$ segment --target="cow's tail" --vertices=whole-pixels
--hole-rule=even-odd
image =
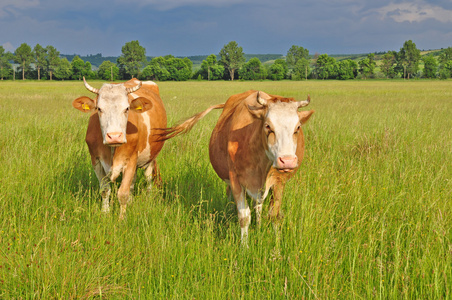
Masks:
[[[169,128],[164,129],[162,133],[159,134],[159,140],[164,141],[172,138],[180,134],[184,134],[189,132],[198,121],[200,120],[210,112],[215,109],[223,109],[225,105],[224,103],[222,104],[213,105],[205,110],[194,115],[183,122],[179,122],[175,125]]]

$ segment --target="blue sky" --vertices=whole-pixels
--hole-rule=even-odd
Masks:
[[[52,45],[63,54],[77,54],[84,55],[101,53],[105,56],[120,56],[123,44],[136,39],[145,48],[147,56],[161,56],[169,54],[180,56],[218,54],[222,47],[230,41],[236,41],[247,54],[285,54],[292,45],[302,46],[312,53],[344,54],[394,50],[400,50],[405,40],[412,40],[419,49],[437,49],[452,46],[452,0],[311,0],[104,0],[0,0],[0,43],[9,51],[13,51],[24,42],[33,47],[38,43],[43,46]]]

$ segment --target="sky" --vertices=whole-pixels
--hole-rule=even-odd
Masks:
[[[218,54],[223,46],[232,41],[236,41],[246,54],[286,54],[292,45],[304,47],[312,54],[352,54],[399,50],[407,40],[412,40],[420,50],[447,48],[452,46],[452,0],[260,0],[66,0],[0,0],[0,45],[12,52],[24,42],[33,47],[37,44],[43,46],[52,45],[62,54],[77,54],[82,56],[100,53],[104,56],[119,56],[125,43],[136,40],[145,48],[147,56],[162,56],[166,55],[183,56]]]

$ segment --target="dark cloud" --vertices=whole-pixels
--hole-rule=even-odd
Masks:
[[[130,1],[110,0],[91,1],[83,0],[74,1],[48,0],[3,0],[0,4],[0,28],[11,28],[1,32],[0,44],[14,49],[24,42],[33,46],[38,43],[44,46],[53,45],[62,53],[92,54],[101,53],[105,56],[120,55],[122,45],[132,40],[137,40],[147,49],[147,55],[156,56],[170,54],[179,56],[218,53],[223,45],[234,39],[248,53],[276,53],[285,54],[292,44],[308,48],[311,53],[360,53],[389,50],[398,50],[406,40],[412,39],[420,49],[451,47],[452,33],[452,6],[450,1],[354,0],[321,0],[313,1],[283,0],[277,1],[259,0],[134,0]]]

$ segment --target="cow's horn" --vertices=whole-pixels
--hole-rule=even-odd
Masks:
[[[139,85],[138,83],[135,87],[127,88],[126,89],[127,93],[129,94],[135,92],[139,89],[140,89],[140,88],[142,84],[141,80],[139,83]]]
[[[91,86],[86,82],[85,77],[83,77],[84,84],[87,89],[92,92],[96,94],[99,94],[99,90]]]
[[[260,93],[258,90],[257,95],[257,101],[260,105],[265,106],[267,105],[267,101],[264,99],[260,97]]]
[[[302,107],[309,105],[310,101],[310,95],[308,95],[307,98],[307,100],[302,101],[298,101],[298,106],[299,108]]]

